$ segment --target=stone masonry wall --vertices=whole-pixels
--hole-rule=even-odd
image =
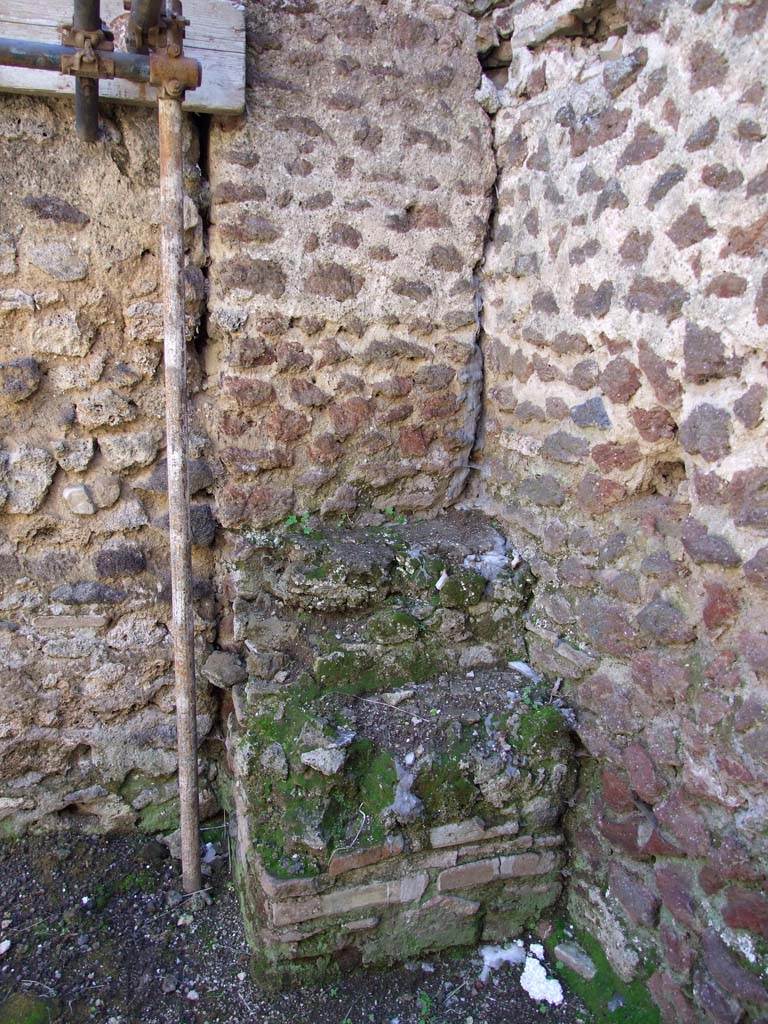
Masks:
[[[578,733],[593,759],[584,772],[571,834],[574,852],[570,907],[602,939],[619,973],[628,978],[656,961],[649,985],[665,1021],[733,1021],[765,1012],[766,854],[768,711],[766,394],[768,105],[760,64],[766,43],[766,4],[648,3],[596,10],[594,4],[516,4],[496,11],[480,25],[486,75],[480,97],[493,116],[499,174],[497,214],[484,268],[485,421],[476,496],[502,518],[539,579],[528,620],[530,661],[540,670],[561,677],[578,715]]]
[[[529,664],[574,707],[584,757],[567,829],[570,912],[600,939],[620,976],[645,978],[665,1022],[760,1020],[766,1013],[768,705],[765,326],[768,322],[768,114],[762,67],[768,9],[764,0],[465,0],[449,3],[248,0],[248,110],[242,118],[188,124],[188,302],[194,425],[192,468],[201,736],[229,734],[234,781],[248,779],[248,764],[235,756],[250,715],[241,694],[314,663],[306,647],[256,639],[262,607],[243,625],[238,561],[259,530],[292,525],[306,539],[323,519],[349,530],[423,517],[437,523],[454,503],[492,513],[510,557],[522,557],[532,572],[509,657]],[[103,138],[87,151],[74,141],[69,104],[0,96],[0,645],[0,831],[67,826],[174,828],[175,744],[169,637],[154,117],[149,111],[104,108]],[[282,897],[268,898],[241,819],[245,903],[253,928],[273,926]],[[331,947],[302,921],[277,956],[308,949],[312,960],[352,947],[375,961],[367,932]],[[331,847],[314,853],[319,905],[334,908]],[[393,880],[400,868],[386,860],[342,881],[356,888]],[[473,628],[456,640],[456,658],[487,643]],[[277,608],[301,631],[319,610]],[[404,837],[404,851],[427,855],[428,831]],[[205,811],[216,766],[203,750]],[[311,752],[289,736],[287,761]],[[461,925],[479,934],[480,906]],[[387,903],[383,918],[416,910]]]
[[[152,111],[103,110],[103,139],[91,148],[76,143],[70,103],[4,96],[0,108],[0,482],[0,829],[65,824],[70,818],[99,829],[137,824],[148,829],[173,823],[176,767],[165,512],[164,417],[159,261],[157,138]],[[203,294],[204,235],[196,200],[201,184],[195,131],[187,137],[188,316],[190,338],[194,337]],[[200,654],[212,636],[211,545],[215,523],[208,504],[196,505]],[[212,482],[206,437],[196,435],[196,490],[205,491]],[[213,705],[201,687],[201,733],[211,728]],[[200,372],[192,349],[191,389],[199,388]]]
[[[211,141],[211,294],[208,365],[212,423],[226,472],[216,493],[223,525],[274,525],[294,509],[339,512],[396,505],[406,512],[436,509],[459,493],[466,479],[479,409],[481,379],[474,273],[483,251],[494,173],[488,120],[473,99],[478,73],[472,20],[441,3],[283,4],[276,1],[250,5],[247,116],[239,123],[214,125]]]

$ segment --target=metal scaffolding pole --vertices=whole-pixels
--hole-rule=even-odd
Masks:
[[[61,71],[62,58],[71,59],[78,55],[77,47],[48,43],[37,42],[7,38],[0,38],[0,65],[38,70],[57,72]],[[114,63],[114,77],[136,83],[150,83],[150,58],[145,55],[115,51],[108,55]]]
[[[183,886],[187,893],[201,889],[194,640],[188,470],[188,410],[184,305],[184,254],[183,123],[182,104],[186,89],[195,89],[201,84],[201,68],[197,61],[183,56],[184,21],[179,0],[174,0],[163,18],[161,0],[133,0],[137,47],[149,46],[149,55],[114,52],[111,37],[100,28],[99,0],[74,0],[73,26],[65,26],[65,42],[76,41],[76,46],[29,42],[15,39],[0,38],[0,65],[76,74],[76,105],[78,136],[94,142],[98,129],[98,88],[100,76],[149,83],[158,87],[161,226],[161,263],[163,302],[167,462],[173,634]]]
[[[183,888],[187,893],[201,889],[194,640],[194,613],[191,582],[191,545],[188,470],[188,418],[184,294],[182,101],[161,93],[158,104],[160,162],[161,250],[163,296],[166,426],[174,657],[180,804]]]
[[[93,142],[97,140],[99,120],[98,113],[99,89],[99,79],[77,76],[75,87],[75,119],[77,135],[82,141]],[[96,32],[101,28],[100,0],[75,0],[72,26],[75,31]]]

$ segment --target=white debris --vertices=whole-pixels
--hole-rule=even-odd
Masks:
[[[4,956],[11,948],[11,941],[8,939],[4,939],[0,944],[0,956]]]
[[[521,661],[515,661],[509,662],[507,666],[535,683],[541,682],[541,677],[533,668],[526,663]]]
[[[563,1000],[562,986],[558,980],[549,978],[544,967],[540,961],[534,957],[528,956],[525,961],[525,965],[520,980],[521,986],[535,1002],[546,1002],[552,1005],[560,1005]]]
[[[493,548],[481,553],[469,555],[465,558],[463,563],[464,567],[478,572],[489,581],[494,581],[508,565],[509,559],[504,538],[499,535],[495,539]]]
[[[497,969],[506,963],[514,965],[522,964],[525,959],[525,948],[519,940],[508,946],[484,946],[479,951],[483,961],[483,966],[480,976],[481,982],[486,982],[491,971]]]
[[[199,1000],[199,993],[193,989],[189,991],[188,990],[186,998],[190,1001],[194,1002]]]
[[[435,590],[441,591],[445,585],[448,581],[449,577],[447,571],[443,570],[439,578],[435,584]]]

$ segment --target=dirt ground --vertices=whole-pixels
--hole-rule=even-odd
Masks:
[[[577,1024],[591,1018],[570,993],[559,1008],[533,1002],[519,985],[520,967],[506,966],[492,973],[486,985],[479,984],[480,957],[469,954],[408,963],[396,970],[357,973],[325,987],[275,994],[262,991],[249,980],[247,949],[225,851],[214,844],[219,856],[207,867],[210,905],[194,906],[180,894],[178,867],[160,843],[138,837],[98,838],[68,833],[0,844],[0,1024],[51,1024],[55,1022],[123,1024],[355,1024]]]

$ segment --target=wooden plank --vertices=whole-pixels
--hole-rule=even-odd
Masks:
[[[245,100],[245,19],[243,7],[232,0],[184,0],[184,17],[190,20],[185,41],[185,52],[199,61],[203,68],[203,80],[200,88],[189,94],[184,106],[186,111],[216,114],[233,114],[243,111]],[[0,37],[59,43],[58,25],[72,20],[72,0],[48,0],[42,5],[39,0],[0,0]],[[74,94],[74,79],[70,76],[29,69],[0,67],[0,92],[9,92],[59,96]],[[100,96],[128,103],[151,105],[156,103],[156,90],[149,86],[114,80],[100,82]],[[121,0],[101,0],[102,19],[113,28],[126,17]]]

